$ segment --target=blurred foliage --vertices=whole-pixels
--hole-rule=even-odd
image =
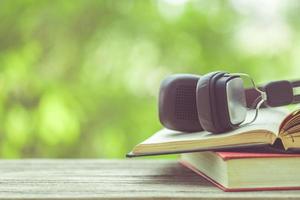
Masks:
[[[120,1],[98,0],[0,0],[0,156],[4,158],[35,157],[123,157],[133,146],[162,127],[158,122],[156,101],[160,81],[167,75],[173,73],[193,73],[202,74],[216,70],[250,73],[258,82],[282,78],[298,78],[300,70],[300,26],[299,1],[255,1],[237,0],[233,1],[213,0],[208,1],[186,0],[148,0],[140,1],[126,0]]]

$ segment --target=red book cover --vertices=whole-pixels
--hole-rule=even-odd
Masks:
[[[300,186],[294,187],[269,187],[249,188],[227,188],[222,185],[211,178],[197,169],[193,166],[187,162],[181,160],[180,163],[184,166],[190,169],[196,173],[212,183],[214,185],[226,192],[235,192],[248,191],[279,190],[300,190]],[[230,152],[214,152],[219,156],[225,161],[231,159],[255,158],[276,158],[295,157],[300,157],[300,154],[283,154],[263,153],[250,153]]]
[[[300,154],[286,154],[268,153],[250,153],[232,152],[214,152],[224,160],[236,159],[251,158],[278,158],[295,157],[300,157]]]

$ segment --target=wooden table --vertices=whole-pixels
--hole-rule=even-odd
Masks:
[[[161,160],[144,160],[138,159],[116,160],[65,160],[0,160],[0,199],[104,199],[232,199],[300,199],[300,191],[284,191],[252,192],[226,193],[213,186],[204,179],[183,167],[175,161]]]

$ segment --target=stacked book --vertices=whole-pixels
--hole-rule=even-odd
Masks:
[[[289,113],[283,110],[273,109],[265,109],[260,112],[259,118],[252,124],[232,131],[220,134],[213,134],[204,131],[192,133],[185,133],[164,129],[156,133],[148,139],[137,145],[134,148],[128,155],[129,157],[151,155],[157,155],[175,153],[180,154],[179,162],[185,166],[213,183],[217,186],[225,191],[275,190],[290,189],[300,189],[300,111]]]
[[[207,179],[220,188],[225,191],[240,191],[263,190],[267,190],[300,189],[300,177],[299,173],[300,165],[300,154],[287,154],[265,153],[251,153],[229,152],[199,152],[195,153],[190,153],[182,154],[180,162],[185,166]]]

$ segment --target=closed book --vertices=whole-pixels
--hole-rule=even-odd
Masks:
[[[251,153],[229,152],[198,152],[194,153],[189,153],[181,154],[180,162],[185,166],[202,176],[224,191],[243,191],[266,190],[289,190],[300,189],[300,154],[286,154],[264,153]]]

